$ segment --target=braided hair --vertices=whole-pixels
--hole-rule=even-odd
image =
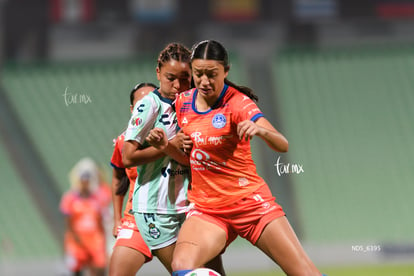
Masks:
[[[160,68],[166,63],[172,60],[180,61],[181,62],[190,63],[191,59],[191,53],[189,49],[182,44],[180,43],[169,43],[160,53],[157,62],[157,67]]]

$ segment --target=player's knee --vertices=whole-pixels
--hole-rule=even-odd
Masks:
[[[171,265],[173,271],[186,270],[191,270],[195,268],[194,262],[188,257],[190,256],[184,257],[186,256],[178,256],[174,255]]]

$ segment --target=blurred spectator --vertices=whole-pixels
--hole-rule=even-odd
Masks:
[[[89,159],[83,159],[75,165],[71,172],[71,188],[62,197],[60,206],[61,212],[66,216],[66,230],[64,244],[66,263],[69,270],[75,275],[81,275],[81,270],[88,269],[91,276],[96,276],[105,275],[107,261],[105,231],[103,221],[103,214],[106,207],[103,203],[99,190],[99,180],[95,164]]]

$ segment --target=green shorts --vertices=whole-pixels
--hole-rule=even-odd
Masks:
[[[179,214],[168,214],[146,213],[134,213],[136,223],[141,234],[143,239],[151,250],[161,249],[170,245],[176,242],[180,228],[184,221],[186,216],[185,213]]]

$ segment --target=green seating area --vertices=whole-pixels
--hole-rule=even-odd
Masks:
[[[2,182],[0,186],[0,193],[2,208],[0,208],[0,259],[4,260],[15,259],[21,260],[23,258],[38,256],[46,257],[57,256],[61,255],[60,246],[52,237],[53,235],[45,224],[41,215],[34,207],[32,201],[19,176],[20,172],[15,170],[8,159],[8,154],[4,145],[0,142],[0,163],[2,167]]]
[[[129,92],[136,83],[146,81],[156,82],[155,65],[149,58],[140,59],[132,61],[94,62],[26,65],[7,66],[3,73],[3,83],[10,99],[17,111],[30,137],[62,191],[68,189],[68,172],[78,160],[86,156],[90,156],[107,169],[112,152],[113,139],[117,137],[126,127],[129,116]]]
[[[414,193],[414,146],[412,142],[414,135],[414,47],[378,47],[319,51],[315,50],[286,50],[279,53],[273,60],[273,73],[286,136],[290,142],[289,162],[302,164],[305,173],[292,174],[305,240],[311,242],[347,242],[354,245],[360,242],[371,242],[375,244],[413,242],[414,221],[412,215],[414,204],[411,198]]]

